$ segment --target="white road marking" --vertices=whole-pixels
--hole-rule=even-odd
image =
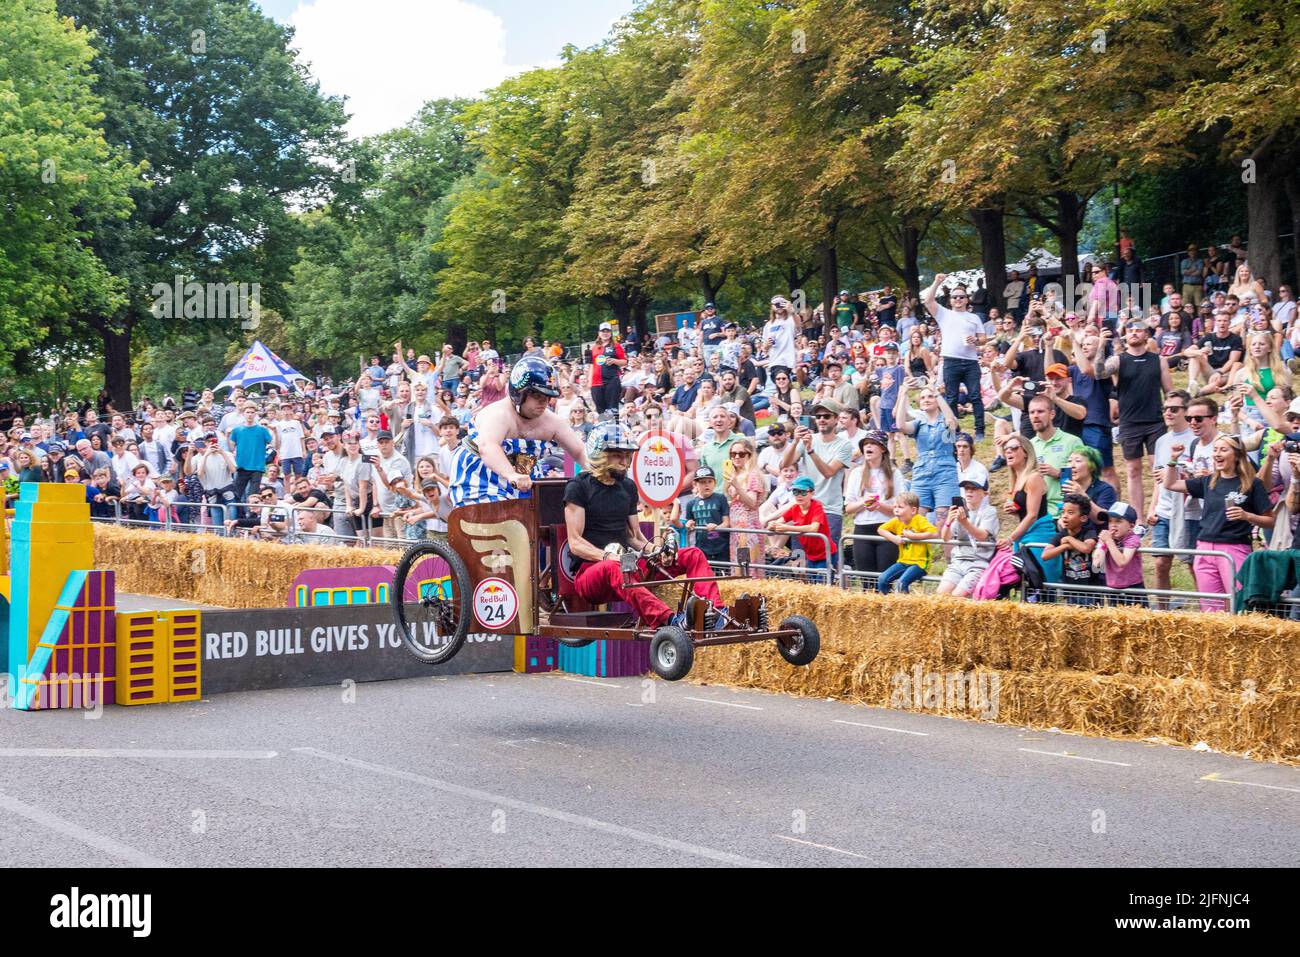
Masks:
[[[1224,779],[1218,776],[1219,772],[1214,772],[1201,778],[1202,781],[1209,781],[1270,789],[1287,791],[1289,792],[1300,793],[1300,788],[1296,788],[1265,784],[1261,783],[1240,781],[1228,779]]]
[[[838,719],[834,719],[834,723],[849,725],[914,735],[919,736],[928,736],[928,733],[876,725]]]
[[[622,689],[622,685],[580,678],[565,676],[560,676],[560,680],[564,680],[607,688]]]
[[[407,781],[440,791],[491,804],[497,807],[506,807],[640,842],[667,850],[680,852],[736,866],[759,867],[775,867],[770,863],[633,829],[588,817],[519,800],[413,773],[311,748],[294,748],[294,752],[315,757],[371,773],[384,775]]]
[[[1126,767],[1130,767],[1133,765],[1126,763],[1086,757],[1065,752],[1053,752],[1022,748],[1017,749],[1023,752],[1051,756],[1061,757],[1095,763]]]
[[[868,861],[872,861],[872,859],[860,854],[831,846],[795,838],[779,834],[774,836],[780,839],[803,845],[810,846],[853,857]]]
[[[174,866],[168,863],[104,835],[96,833],[42,809],[25,803],[0,791],[0,808],[11,812],[71,839],[99,850],[110,856],[133,866],[163,868]]]
[[[694,701],[751,710],[765,710],[758,706],[730,702],[713,699],[708,699],[688,696],[684,696],[685,700]]]
[[[83,749],[63,748],[0,748],[0,758],[42,757],[47,758],[151,758],[196,760],[241,759],[264,760],[276,757],[279,752],[268,750],[184,750],[96,748]]]

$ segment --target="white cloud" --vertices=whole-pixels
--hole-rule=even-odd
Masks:
[[[352,117],[347,130],[353,136],[371,135],[405,124],[426,100],[442,97],[475,96],[523,69],[506,65],[504,22],[495,14],[464,0],[309,0],[299,5],[288,20],[296,29],[294,45],[326,93],[347,96],[347,108]]]

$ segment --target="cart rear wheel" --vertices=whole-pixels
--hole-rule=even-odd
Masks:
[[[594,639],[588,639],[565,637],[559,637],[557,636],[555,640],[559,643],[574,648],[581,648],[591,644]]]
[[[396,569],[390,598],[397,630],[407,650],[422,662],[433,665],[444,663],[454,657],[463,645],[468,633],[471,611],[469,573],[462,558],[445,542],[438,540],[426,540],[412,545],[403,555]],[[408,581],[419,581],[418,574],[425,574],[420,567],[433,557],[442,558],[448,564],[449,574],[446,582],[428,582],[414,601],[405,602]],[[428,638],[435,640],[433,644],[425,643]]]
[[[780,625],[780,630],[794,630],[797,634],[791,638],[777,639],[778,649],[783,658],[792,665],[803,666],[810,664],[818,655],[820,648],[820,633],[814,622],[805,616],[793,615],[783,620]]]
[[[694,645],[689,635],[679,627],[668,625],[658,629],[651,640],[650,653],[650,661],[652,669],[662,679],[672,681],[680,680],[688,674],[693,664]]]

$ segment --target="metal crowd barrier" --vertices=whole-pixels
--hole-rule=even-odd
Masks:
[[[1050,582],[1036,593],[1040,601],[1045,594],[1051,602],[1053,592],[1064,595],[1068,604],[1113,605],[1134,605],[1150,608],[1150,597],[1156,597],[1158,606],[1164,600],[1196,601],[1198,610],[1201,601],[1223,602],[1223,610],[1233,612],[1235,593],[1211,593],[1173,589],[1137,588],[1116,589],[1097,585],[1074,585],[1061,582]],[[1232,558],[1228,553],[1215,550],[1180,549],[1147,547],[1139,547],[1133,561],[1139,561],[1145,556],[1186,556],[1223,558],[1232,566]],[[1022,544],[1022,548],[1045,548],[1051,543],[1031,542]],[[1019,589],[1020,601],[1028,600],[1024,589]],[[1079,595],[1079,600],[1070,602],[1070,594]],[[1154,610],[1166,610],[1158,607]]]
[[[1077,585],[1063,582],[1049,582],[1031,595],[1018,588],[1018,600],[1081,605],[1135,605],[1151,608],[1151,598],[1157,599],[1154,610],[1163,610],[1165,602],[1198,603],[1211,601],[1221,603],[1224,611],[1233,612],[1236,594],[1153,588],[1115,589],[1104,586]],[[94,521],[164,530],[211,532],[227,536],[233,533],[225,527],[230,514],[240,507],[288,513],[288,529],[276,541],[299,534],[296,513],[306,509],[354,518],[347,509],[299,504],[250,505],[246,503],[174,503],[172,508],[197,510],[200,522],[173,521],[169,509],[163,522],[126,518],[120,501],[113,501],[114,515],[93,517]],[[832,567],[816,569],[794,564],[745,563],[729,560],[711,560],[709,565],[717,571],[733,574],[746,568],[767,577],[834,585],[842,589],[875,589],[880,572],[859,572],[851,566],[851,544],[856,541],[888,542],[883,536],[842,534],[837,562]],[[357,534],[332,536],[341,544],[405,548],[411,541],[374,534],[375,528],[361,528]],[[1300,595],[1280,595],[1275,602],[1251,605],[1252,610],[1300,621]],[[1232,557],[1224,551],[1141,547],[1134,560],[1157,555],[1222,558],[1231,565]],[[808,537],[820,539],[829,551],[829,537],[817,532],[801,536],[766,529],[725,527],[716,530],[727,535],[746,534],[791,538]],[[933,591],[943,579],[941,575],[926,574],[911,586]],[[917,544],[938,545],[946,552],[960,543],[931,537]],[[218,523],[204,523],[201,519],[219,510],[223,519]],[[1021,543],[1022,548],[1045,548],[1050,542]],[[687,539],[685,530],[673,529]]]
[[[838,581],[839,587],[846,590],[878,590],[878,580],[883,572],[861,572],[852,567],[851,549],[844,544],[859,541],[894,544],[883,536],[871,535],[846,534],[841,536],[841,560]],[[921,591],[934,591],[942,580],[940,576],[929,574],[927,569],[926,575],[911,584],[911,589],[920,586]],[[953,546],[960,543],[953,541],[945,543],[941,538],[918,540],[917,544],[932,544]],[[855,589],[851,588],[854,581],[862,584]]]
[[[729,574],[738,573],[743,566],[751,571],[763,572],[760,577],[779,578],[831,585],[834,581],[834,567],[819,569],[796,565],[761,563],[743,563],[730,560],[710,560],[710,567],[717,571],[723,571]],[[795,539],[802,537],[815,538],[822,541],[828,555],[830,551],[830,539],[821,533],[811,533],[800,535],[773,531],[769,529],[723,527],[715,531],[728,534],[755,534],[773,537],[787,537]]]

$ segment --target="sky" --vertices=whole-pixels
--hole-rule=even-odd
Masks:
[[[424,101],[440,97],[475,96],[510,76],[532,67],[555,65],[565,43],[586,47],[604,38],[614,22],[632,9],[634,0],[259,0],[264,13],[296,28],[295,45],[326,93],[348,96],[347,108],[352,115],[347,131],[354,136],[370,135],[402,125],[412,117]]]

